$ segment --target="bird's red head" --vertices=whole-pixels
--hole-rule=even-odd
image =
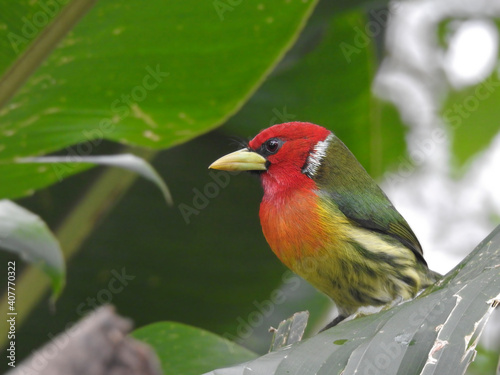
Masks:
[[[320,147],[331,132],[323,127],[308,122],[291,122],[272,126],[262,131],[249,142],[248,146],[250,150],[266,158],[266,170],[261,175],[262,181],[266,195],[273,195],[278,192],[282,193],[291,188],[314,188],[314,183],[311,177],[315,163],[320,161],[313,158],[319,158],[322,151]]]
[[[297,189],[317,190],[314,178],[317,171],[326,155],[327,148],[333,138],[333,133],[323,127],[308,122],[291,122],[272,126],[262,131],[248,143],[248,147],[224,156],[213,163],[210,168],[234,171],[257,171],[260,175],[265,195],[263,200],[283,197]]]

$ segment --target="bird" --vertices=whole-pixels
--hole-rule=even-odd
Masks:
[[[441,276],[428,268],[420,243],[407,222],[343,142],[331,131],[321,126],[306,122],[289,122],[275,125],[263,130],[247,143],[246,147],[217,159],[208,168],[229,171],[247,171],[257,174],[260,178],[264,194],[260,205],[259,216],[263,233],[271,249],[283,264],[333,300],[339,313],[322,331],[333,327],[365,306],[389,306],[395,302],[412,299],[423,289],[435,283]]]

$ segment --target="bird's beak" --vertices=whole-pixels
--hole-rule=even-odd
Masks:
[[[266,165],[267,160],[262,156],[255,152],[251,151],[247,149],[242,149],[229,154],[228,154],[218,159],[209,166],[209,169],[215,169],[229,171],[244,171],[267,170]]]

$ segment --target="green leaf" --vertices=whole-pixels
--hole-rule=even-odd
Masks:
[[[498,122],[494,119],[500,118],[500,108],[498,104],[500,100],[500,82],[496,72],[479,84],[460,91],[450,93],[441,113],[453,132],[453,141],[452,146],[454,159],[462,166],[473,156],[488,146],[494,137],[498,134],[499,128]]]
[[[0,248],[7,250],[19,256],[26,261],[34,264],[42,268],[45,273],[51,278],[53,294],[53,298],[57,298],[65,284],[65,266],[61,249],[57,240],[43,221],[36,215],[8,200],[0,200]]]
[[[12,199],[32,195],[36,190],[60,181],[59,175],[62,171],[64,178],[66,178],[91,168],[91,164],[65,164],[61,171],[61,166],[56,164],[50,165],[26,164],[11,163],[5,164],[0,163],[0,174],[2,177],[2,182],[0,185],[0,198],[7,198]]]
[[[315,5],[315,1],[263,1],[260,5],[252,2],[243,2],[224,12],[217,7],[218,2],[170,2],[167,7],[162,0],[149,1],[147,7],[139,0],[125,2],[113,1],[99,2],[73,30],[1,113],[2,126],[5,143],[0,158],[6,160],[19,156],[32,156],[51,152],[73,144],[103,138],[157,148],[164,148],[190,139],[213,128],[237,110],[258,85],[291,44]],[[11,23],[2,16],[1,23]],[[18,5],[13,2],[8,4],[15,9]],[[22,24],[22,18],[13,20]]]
[[[253,368],[252,374],[334,374],[375,373],[463,374],[469,364],[474,358],[475,348],[483,328],[489,317],[500,301],[500,225],[463,261],[434,286],[429,288],[418,298],[382,312],[342,323],[331,329],[290,347],[267,355],[245,364],[222,370],[214,370],[209,374],[242,374]]]
[[[57,176],[25,166],[9,165],[15,158],[42,155],[66,148],[67,155],[85,156],[98,148],[103,139],[157,148],[165,148],[188,140],[221,124],[244,103],[293,43],[315,5],[316,0],[264,1],[260,3],[244,2],[221,10],[219,2],[174,2],[167,5],[161,0],[149,1],[147,8],[138,0],[123,3],[115,0],[99,2],[71,32],[7,105],[0,109],[0,164],[6,183],[4,196],[17,197],[57,181]],[[24,45],[33,42],[44,45],[45,29],[41,22],[31,34],[29,27],[43,17],[63,16],[64,10],[47,11],[45,6],[23,2],[10,2],[4,5],[0,18],[0,37],[5,37],[0,54],[15,65],[23,59]],[[12,34],[27,39],[14,48],[12,44]],[[84,168],[74,168],[68,176]],[[12,55],[12,48],[20,55]]]
[[[16,29],[17,24],[10,29],[7,27],[17,18],[12,18],[4,24],[0,24],[6,33],[12,48],[17,54],[22,49],[18,45],[29,45],[23,52],[22,56],[16,59],[0,79],[0,107],[4,107],[5,105],[46,58],[62,39],[78,22],[83,16],[92,6],[97,0],[72,0],[69,4],[62,9],[58,15],[60,4],[39,4],[44,11],[39,11],[33,14],[31,21],[24,17],[21,18],[23,25],[21,28],[24,37],[15,34],[12,30]],[[32,9],[24,3],[19,6],[12,7],[28,11]],[[28,38],[35,39],[31,44]],[[39,30],[44,27],[43,31]]]
[[[122,154],[118,155],[88,156],[81,156],[74,159],[69,159],[63,156],[55,156],[35,157],[23,158],[18,160],[19,163],[34,163],[47,164],[54,163],[60,167],[59,171],[64,175],[65,171],[69,168],[67,164],[80,163],[89,164],[95,164],[122,168],[137,173],[155,184],[161,191],[166,201],[169,205],[173,204],[172,198],[169,189],[160,176],[150,164],[143,159],[133,154]]]
[[[160,359],[164,374],[189,375],[198,375],[215,367],[229,365],[253,359],[258,355],[230,341],[204,330],[183,324],[172,322],[160,322],[137,329],[131,335],[135,338],[143,341],[152,346]]]
[[[375,176],[379,175],[398,159],[405,152],[404,129],[398,116],[393,115],[390,107],[374,98],[371,91],[371,84],[378,65],[373,41],[364,31],[369,21],[363,9],[342,13],[334,13],[333,17],[325,18],[323,13],[315,13],[295,47],[276,71],[262,86],[246,105],[228,123],[223,129],[227,134],[247,137],[256,135],[259,131],[274,124],[292,121],[308,121],[327,127],[341,138],[370,173]]]
[[[477,353],[476,357],[472,363],[467,370],[467,375],[476,375],[491,374],[500,375],[500,355],[498,351],[493,349],[489,350],[479,344],[477,348]]]

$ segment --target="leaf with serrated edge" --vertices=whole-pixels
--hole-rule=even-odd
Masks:
[[[500,268],[491,265],[500,265],[500,225],[465,259],[439,282],[417,298],[382,312],[342,323],[309,339],[235,367],[211,371],[211,375],[222,374],[227,375],[240,374],[251,369],[253,375],[287,374],[314,375],[340,373],[346,375],[356,373],[406,373],[439,374],[445,373],[462,374],[472,360],[475,345],[496,301],[500,284]]]

